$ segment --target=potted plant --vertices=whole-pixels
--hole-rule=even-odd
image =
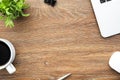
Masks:
[[[29,7],[28,4],[25,3],[25,0],[0,0],[0,20],[3,20],[5,22],[5,26],[8,27],[12,28],[13,26],[14,28],[14,20],[18,18],[19,17],[23,17],[21,16],[25,17],[29,16],[29,14],[25,14],[23,11],[23,10],[28,8]]]

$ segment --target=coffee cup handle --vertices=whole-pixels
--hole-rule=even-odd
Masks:
[[[14,65],[10,63],[6,68],[6,70],[7,70],[9,74],[13,74],[16,70],[17,69],[13,66]]]

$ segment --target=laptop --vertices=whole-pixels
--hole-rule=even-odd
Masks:
[[[93,8],[97,21],[101,34],[104,38],[112,36],[120,33],[120,0],[91,0],[91,1]]]

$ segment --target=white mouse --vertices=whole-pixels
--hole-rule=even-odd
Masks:
[[[109,61],[109,65],[111,68],[119,73],[120,73],[120,52],[118,51],[114,53],[113,54],[110,59]]]

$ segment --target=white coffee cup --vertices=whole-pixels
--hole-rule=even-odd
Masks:
[[[10,57],[9,61],[3,65],[1,67],[0,65],[0,70],[3,69],[5,69],[6,67],[6,70],[10,73],[8,74],[13,74],[16,70],[17,69],[13,66],[12,62],[14,61],[15,57],[15,49],[11,42],[7,41],[9,40],[3,39],[0,38],[0,41],[3,42],[9,47],[11,56]]]

